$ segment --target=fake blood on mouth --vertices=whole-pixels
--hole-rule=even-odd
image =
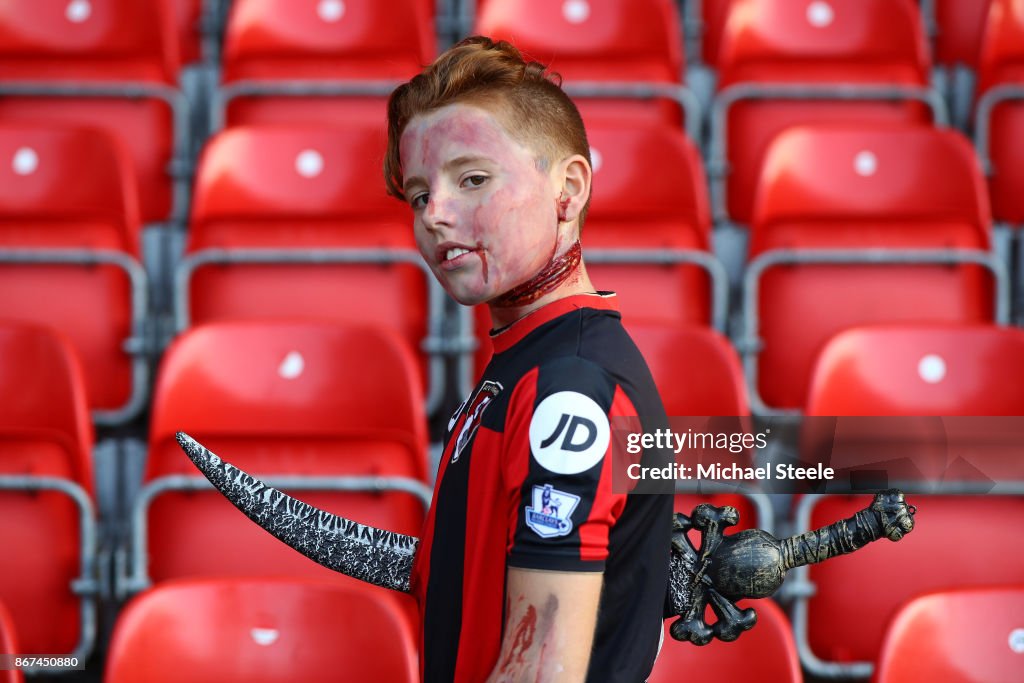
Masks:
[[[482,270],[482,274],[485,285],[489,280],[487,255],[482,246],[479,242],[476,246],[477,252],[481,260]]]

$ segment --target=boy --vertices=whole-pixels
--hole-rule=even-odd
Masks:
[[[390,193],[412,206],[416,241],[426,263],[451,296],[464,305],[488,304],[492,318],[495,353],[479,384],[450,420],[432,504],[413,571],[412,588],[422,612],[422,673],[426,682],[587,681],[638,683],[647,679],[660,645],[671,527],[671,496],[613,494],[609,418],[635,415],[662,421],[665,413],[646,365],[622,327],[613,294],[595,292],[581,257],[579,237],[589,201],[592,174],[585,131],[576,108],[540,64],[526,62],[513,46],[476,36],[449,50],[389,98],[385,177]]]

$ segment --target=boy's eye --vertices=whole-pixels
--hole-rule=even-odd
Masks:
[[[417,209],[424,208],[429,200],[429,193],[424,192],[416,195],[410,198],[410,204],[413,209]]]
[[[471,175],[466,177],[463,181],[463,186],[469,187],[470,186],[474,187],[478,187],[484,184],[488,179],[488,177],[484,175]]]

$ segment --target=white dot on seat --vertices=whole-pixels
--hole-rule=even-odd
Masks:
[[[1019,654],[1024,653],[1024,628],[1015,628],[1010,634],[1008,639],[1010,648],[1013,652]]]
[[[857,174],[866,177],[874,175],[877,171],[878,161],[876,155],[872,152],[867,150],[863,150],[856,155],[854,159],[854,167]]]
[[[12,168],[15,173],[23,176],[32,174],[37,170],[39,162],[38,155],[34,149],[27,147],[22,147],[17,150],[12,159]]]
[[[343,0],[322,0],[318,3],[317,10],[318,15],[324,22],[337,22],[344,16],[346,8]]]
[[[918,373],[922,380],[928,383],[933,384],[939,383],[945,378],[947,371],[947,367],[943,358],[935,354],[928,354],[921,358],[918,364]]]
[[[264,646],[269,646],[278,640],[280,634],[277,629],[267,628],[252,628],[250,632],[253,641],[259,645]]]
[[[591,164],[592,162],[592,168],[595,173],[599,171],[603,164],[603,157],[598,149],[592,147],[590,150]]]
[[[808,5],[806,15],[809,23],[813,26],[819,28],[823,28],[832,24],[834,20],[834,11],[831,5],[821,0],[816,0]]]
[[[296,351],[291,351],[286,356],[281,363],[278,369],[278,374],[284,379],[296,379],[303,373],[305,365],[304,358],[300,352]]]
[[[563,16],[569,23],[578,24],[585,22],[590,16],[591,8],[587,0],[566,0],[562,7]]]
[[[92,6],[89,0],[73,0],[66,6],[65,15],[70,22],[77,23],[82,23],[90,18],[92,11]]]
[[[308,178],[312,178],[317,176],[322,172],[324,165],[324,161],[322,155],[315,150],[304,150],[296,157],[295,166],[297,172],[302,176]]]

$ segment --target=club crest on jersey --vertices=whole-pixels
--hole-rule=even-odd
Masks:
[[[484,410],[503,389],[502,385],[498,382],[488,380],[483,383],[473,395],[463,406],[466,416],[455,443],[450,462],[453,463],[457,462],[462,452],[477,430],[479,426]],[[458,416],[458,411],[450,424],[453,428]]]
[[[552,484],[546,484],[542,486],[534,485],[532,491],[532,505],[525,507],[525,522],[536,533],[543,538],[549,538],[569,535],[573,528],[571,515],[580,501],[580,497],[553,488]]]

